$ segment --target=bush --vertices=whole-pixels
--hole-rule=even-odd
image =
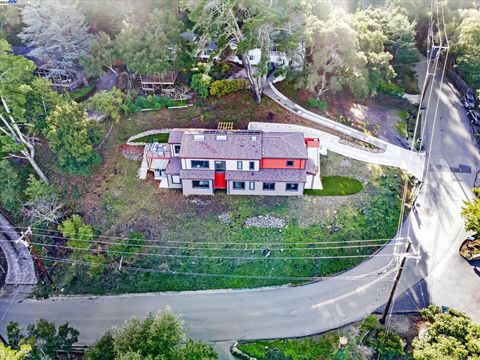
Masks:
[[[6,160],[0,160],[0,205],[4,207],[8,211],[12,213],[16,213],[20,206],[20,202],[21,182],[19,177],[13,166]]]
[[[400,87],[397,85],[390,82],[384,82],[380,84],[379,88],[379,92],[391,97],[401,99],[404,94],[404,90]]]
[[[237,92],[241,90],[245,89],[247,84],[245,80],[241,79],[234,80],[218,80],[213,82],[210,89],[210,94],[213,96],[222,97],[231,93]]]
[[[211,81],[211,77],[206,74],[199,73],[193,75],[191,81],[191,87],[196,91],[197,95],[201,98],[207,98],[209,93],[209,86]]]
[[[154,95],[149,95],[146,97],[142,96],[138,96],[134,101],[131,96],[127,96],[125,102],[121,107],[122,111],[127,115],[133,114],[145,109],[159,110],[163,108],[177,105],[177,102],[167,97],[163,97]]]
[[[88,102],[88,108],[99,112],[114,120],[118,120],[120,117],[120,108],[123,102],[123,95],[122,91],[114,87],[111,91],[101,91],[94,94],[92,98]]]
[[[317,108],[321,111],[325,111],[327,109],[327,105],[326,101],[314,98],[310,98],[307,102],[308,106],[312,108]]]
[[[85,86],[70,92],[70,96],[73,101],[79,102],[84,100],[90,96],[93,92],[94,90],[94,86],[92,85],[90,86]]]

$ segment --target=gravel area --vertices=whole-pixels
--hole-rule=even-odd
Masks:
[[[272,215],[262,215],[258,216],[249,218],[245,221],[245,227],[249,228],[250,227],[274,228],[284,228],[286,224],[284,219],[279,218],[271,216]]]

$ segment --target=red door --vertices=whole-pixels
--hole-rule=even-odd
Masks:
[[[226,185],[225,172],[217,172],[215,173],[214,182],[214,188],[217,189],[226,189]]]

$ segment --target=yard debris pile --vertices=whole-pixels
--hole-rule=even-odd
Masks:
[[[143,146],[136,146],[125,144],[121,146],[120,147],[120,151],[123,157],[129,160],[135,160],[137,161],[142,160],[143,154]]]
[[[223,213],[218,216],[219,221],[221,221],[223,223],[227,224],[231,222],[231,214],[229,213]]]
[[[250,228],[250,227],[273,228],[284,228],[286,224],[284,219],[274,217],[270,215],[259,215],[259,216],[248,218],[245,222],[245,227]]]

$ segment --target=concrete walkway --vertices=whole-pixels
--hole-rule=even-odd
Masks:
[[[248,128],[252,130],[275,131],[302,131],[306,137],[316,137],[320,138],[321,150],[321,154],[326,155],[326,151],[332,151],[347,157],[366,162],[382,165],[396,167],[403,169],[418,179],[422,179],[424,170],[425,159],[424,154],[420,154],[391,144],[385,143],[385,151],[381,152],[375,152],[361,149],[360,147],[354,147],[346,143],[342,143],[339,137],[323,131],[303,126],[286,124],[254,122],[250,122]]]

